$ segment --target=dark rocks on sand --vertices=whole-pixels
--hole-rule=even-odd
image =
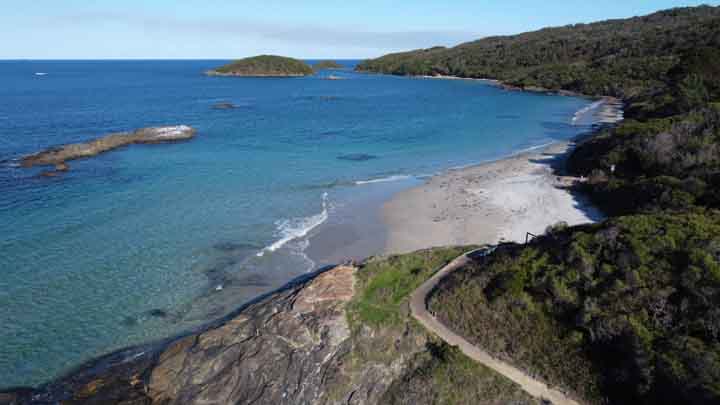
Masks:
[[[179,126],[145,128],[132,132],[116,133],[84,143],[72,144],[51,148],[22,158],[21,165],[25,167],[55,165],[55,172],[44,172],[44,176],[54,176],[61,172],[70,170],[65,161],[90,157],[121,147],[133,144],[149,144],[175,142],[191,139],[195,136],[196,130],[188,126],[181,125]]]
[[[336,157],[340,160],[353,161],[366,161],[371,160],[379,158],[378,157],[374,155],[360,153],[357,153],[353,154],[347,154]]]

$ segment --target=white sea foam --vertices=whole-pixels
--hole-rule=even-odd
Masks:
[[[599,100],[581,109],[575,113],[573,118],[572,121],[573,124],[577,123],[583,116],[592,111],[604,105],[606,101],[604,100]]]
[[[316,263],[305,253],[306,249],[310,246],[310,240],[304,239],[292,244],[291,247],[291,253],[298,257],[305,262],[305,268],[306,272],[312,272],[316,267]]]
[[[514,156],[533,151],[545,148],[557,142],[555,141],[549,141],[547,142],[542,144],[521,149],[510,155]]]
[[[356,181],[354,185],[363,185],[379,183],[399,181],[404,180],[411,179],[413,176],[405,175],[394,175],[388,177],[373,179]]]
[[[257,257],[261,257],[270,252],[274,252],[281,248],[289,242],[306,236],[314,229],[325,222],[329,218],[328,205],[328,194],[327,192],[322,195],[322,211],[318,214],[312,216],[279,221],[276,224],[278,229],[278,233],[281,238],[269,246],[257,253]]]

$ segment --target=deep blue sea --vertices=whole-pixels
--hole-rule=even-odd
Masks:
[[[480,81],[419,79],[360,74],[348,70],[331,73],[346,80],[323,80],[330,72],[307,78],[287,79],[222,78],[202,76],[202,72],[226,61],[0,61],[0,343],[0,386],[39,384],[92,357],[125,346],[167,337],[221,316],[245,302],[319,266],[344,258],[383,253],[382,225],[377,214],[380,204],[397,190],[419,184],[424,177],[454,167],[496,159],[524,149],[575,136],[584,129],[570,124],[575,113],[592,103],[585,99],[506,91]],[[18,157],[52,146],[92,139],[112,132],[183,123],[198,128],[197,139],[182,143],[128,147],[86,160],[71,161],[69,173],[53,178],[38,177],[39,170],[18,167]],[[219,111],[212,106],[226,101],[239,108]]]

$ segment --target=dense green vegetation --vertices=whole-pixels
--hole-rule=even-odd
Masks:
[[[556,90],[569,90],[591,95],[608,95],[622,97],[632,97],[649,89],[662,88],[671,68],[677,64],[683,50],[704,46],[717,47],[720,43],[720,7],[679,8],[659,12],[648,16],[546,29],[514,36],[491,37],[449,48],[440,47],[388,55],[377,59],[366,61],[358,66],[358,70],[373,72],[406,75],[451,75],[465,77],[498,79],[508,84],[523,87],[539,87]]]
[[[527,246],[503,245],[493,254],[449,276],[432,298],[430,305],[446,323],[479,345],[530,370],[554,384],[570,388],[595,403],[698,404],[720,403],[720,212],[700,210],[681,214],[638,215],[613,219],[603,224],[561,230],[542,237]]]
[[[636,97],[627,101],[627,120],[617,127],[604,130],[601,134],[579,145],[569,160],[569,170],[577,175],[589,177],[589,182],[582,186],[611,216],[668,209],[677,211],[697,206],[720,208],[720,117],[720,54],[720,49],[701,47],[685,51],[683,59],[670,69],[663,91]]]
[[[310,75],[314,73],[313,69],[304,62],[299,60],[285,57],[269,55],[263,55],[254,57],[238,60],[210,71],[206,74],[213,75],[246,76],[253,76],[260,77],[267,76],[272,77],[303,76]]]
[[[313,65],[313,69],[317,71],[321,70],[334,69],[342,69],[345,67],[334,61],[326,60],[328,61],[321,61]]]
[[[720,8],[704,6],[663,11],[644,17],[548,29],[516,36],[488,38],[449,49],[439,48],[390,55],[361,64],[360,70],[397,74],[450,75],[489,78],[526,89],[542,88],[621,97],[625,104],[625,121],[579,144],[567,161],[570,173],[587,178],[578,187],[611,217],[604,224],[552,230],[527,246],[503,245],[495,253],[444,279],[429,304],[449,326],[489,351],[595,403],[620,404],[720,404],[720,169]]]
[[[349,359],[342,361],[350,366],[350,376],[355,372],[364,372],[375,367],[378,363],[395,368],[402,367],[386,389],[379,403],[385,404],[430,405],[455,404],[459,405],[502,404],[530,405],[539,403],[510,381],[496,373],[464,356],[458,349],[450,347],[429,334],[410,314],[408,300],[413,291],[445,265],[473,247],[455,247],[430,249],[410,254],[370,259],[363,263],[358,273],[355,296],[348,306],[347,311],[352,331],[352,349]],[[338,381],[341,386],[351,381]]]
[[[417,355],[413,359],[406,373],[392,384],[381,400],[381,404],[394,405],[406,405],[429,404],[437,405],[454,404],[476,405],[481,404],[540,404],[540,401],[529,397],[510,381],[468,358],[457,349],[444,343],[430,342],[428,346],[428,350]]]

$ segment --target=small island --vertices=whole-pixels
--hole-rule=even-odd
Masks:
[[[270,55],[263,55],[254,57],[238,60],[226,65],[205,72],[206,75],[211,76],[254,77],[301,77],[314,74],[313,68],[304,62],[296,59],[286,57]]]
[[[163,127],[145,128],[130,132],[114,133],[88,142],[72,144],[51,148],[22,158],[21,163],[23,167],[30,168],[34,166],[55,166],[55,171],[43,172],[43,176],[53,176],[60,172],[68,171],[69,167],[66,162],[70,160],[91,157],[114,149],[133,144],[150,144],[174,142],[186,140],[193,138],[197,132],[194,128],[184,125]]]
[[[345,67],[334,61],[328,60],[324,61],[321,61],[313,65],[313,69],[316,71],[325,70],[331,70],[344,69]]]

